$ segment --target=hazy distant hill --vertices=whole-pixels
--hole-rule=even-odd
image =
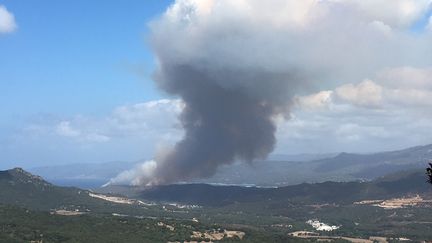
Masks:
[[[211,178],[203,180],[197,180],[194,182],[203,183],[220,183],[237,185],[240,184],[252,184],[262,186],[276,186],[293,185],[305,182],[343,181],[364,180],[371,180],[390,173],[403,170],[422,169],[426,167],[428,161],[432,160],[432,145],[424,145],[401,150],[369,154],[361,154],[341,153],[333,157],[305,162],[275,161],[264,161],[256,162],[251,165],[239,164],[222,167],[217,174]]]
[[[302,162],[316,160],[328,158],[331,158],[339,154],[337,153],[327,153],[319,154],[321,153],[316,154],[312,153],[305,153],[301,154],[271,154],[267,159],[267,160],[272,161],[293,161]]]
[[[321,154],[291,155],[279,155],[271,156],[269,161],[258,161],[251,164],[238,163],[221,167],[215,175],[211,178],[188,181],[186,183],[202,183],[236,185],[252,185],[273,187],[299,184],[305,182],[314,183],[328,181],[338,181],[371,180],[392,172],[413,169],[421,169],[426,167],[428,161],[432,159],[432,145],[414,147],[402,150],[369,154],[362,154],[342,153],[335,155],[329,154],[325,155]],[[76,164],[59,166],[43,167],[29,169],[31,172],[42,176],[49,181],[59,185],[74,186],[85,188],[97,188],[104,184],[111,178],[123,171],[133,168],[137,162],[112,162],[100,164]],[[311,158],[320,158],[312,161],[303,161]],[[302,161],[287,161],[288,158]]]
[[[137,162],[122,162],[95,163],[82,163],[63,165],[29,168],[28,171],[43,177],[47,180],[57,185],[66,186],[74,186],[87,189],[99,187],[106,183],[111,178],[125,170],[132,168]]]
[[[143,188],[126,186],[112,186],[99,189],[99,191],[106,193],[118,193],[137,198],[149,200],[192,204],[209,205],[217,206],[238,203],[262,202],[271,201],[295,201],[307,203],[351,203],[358,200],[372,199],[385,199],[402,196],[420,194],[430,194],[432,191],[432,186],[426,183],[426,178],[423,171],[408,171],[389,175],[370,182],[327,182],[311,184],[305,183],[297,185],[275,188],[266,188],[231,186],[219,186],[204,184],[184,184],[160,186]]]
[[[390,172],[414,168],[424,168],[431,159],[432,161],[432,145],[426,145],[424,146],[418,146],[396,151],[383,152],[371,154],[356,154],[342,153],[333,158],[322,159],[314,162],[317,166],[314,168],[318,172],[345,171],[351,171],[350,173],[355,177],[371,179],[381,176]]]

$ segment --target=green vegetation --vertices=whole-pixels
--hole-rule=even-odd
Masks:
[[[94,215],[68,216],[53,215],[46,212],[35,212],[14,207],[0,206],[0,239],[6,242],[28,242],[32,240],[43,240],[43,242],[158,242],[177,241],[189,239],[194,226],[191,222],[175,221],[166,221],[165,223],[175,227],[174,232],[168,229],[157,225],[158,220],[142,219],[138,219],[131,217],[98,216]]]
[[[415,240],[426,240],[432,238],[432,206],[427,203],[420,205],[394,209],[385,209],[370,205],[362,205],[352,204],[357,200],[384,199],[420,193],[424,198],[432,198],[430,185],[424,182],[424,172],[395,174],[372,182],[365,182],[305,184],[275,189],[232,187],[218,187],[206,185],[180,185],[154,188],[145,192],[132,194],[141,198],[157,200],[157,204],[122,204],[91,197],[88,191],[75,188],[57,187],[20,169],[0,172],[0,242],[26,242],[42,240],[46,242],[162,242],[191,240],[191,236],[194,231],[204,232],[221,229],[236,230],[246,233],[243,239],[233,238],[225,238],[219,242],[304,242],[308,240],[288,237],[288,233],[301,230],[314,231],[313,227],[305,223],[308,219],[316,219],[331,225],[342,226],[337,230],[323,234],[331,236],[343,236],[363,238],[378,236],[393,238],[404,237]],[[78,212],[84,214],[71,216],[57,215],[60,209],[73,213]],[[167,204],[162,201],[177,201],[186,205]],[[192,204],[199,204],[203,207],[193,207]]]
[[[0,242],[25,242],[38,241],[42,240],[46,243],[57,242],[92,242],[96,243],[117,242],[147,242],[151,243],[162,242],[170,242],[190,240],[192,231],[204,231],[208,229],[221,227],[216,225],[205,225],[191,221],[177,220],[163,220],[164,224],[174,227],[173,231],[166,227],[157,225],[161,220],[151,219],[139,219],[132,217],[118,217],[106,215],[102,216],[92,215],[70,216],[53,215],[46,212],[37,212],[15,207],[2,205],[0,208]],[[307,242],[309,241],[299,239],[291,238],[283,234],[247,229],[245,238],[241,242]],[[219,242],[240,242],[239,238],[232,238],[230,239],[225,239]]]

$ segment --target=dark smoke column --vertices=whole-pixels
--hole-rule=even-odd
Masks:
[[[163,88],[173,94],[180,96],[185,103],[185,107],[180,117],[185,133],[183,140],[177,143],[173,150],[157,161],[158,165],[155,174],[160,183],[167,183],[179,180],[207,177],[213,175],[219,165],[231,163],[236,159],[251,161],[258,158],[264,158],[272,151],[275,144],[275,138],[274,134],[276,130],[272,117],[275,113],[275,106],[263,99],[252,96],[239,89],[230,89],[217,85],[217,75],[213,76],[203,71],[194,69],[196,67],[180,66],[163,66],[156,80],[161,83]],[[232,74],[228,77],[221,73],[220,77],[226,81],[230,78],[240,78],[244,73]]]
[[[139,178],[141,184],[166,184],[196,178],[208,177],[214,174],[220,165],[229,164],[236,160],[249,161],[265,158],[274,148],[276,141],[275,137],[276,127],[274,120],[276,116],[287,117],[293,91],[297,88],[300,79],[293,70],[277,60],[277,55],[286,55],[279,51],[277,45],[268,42],[276,36],[264,35],[266,26],[251,26],[248,20],[230,16],[220,19],[218,15],[224,13],[215,9],[209,12],[207,8],[220,1],[177,1],[162,17],[151,24],[152,32],[150,42],[158,61],[154,79],[162,90],[183,100],[185,107],[179,118],[185,131],[184,137],[171,149],[156,157],[156,165],[149,178]]]

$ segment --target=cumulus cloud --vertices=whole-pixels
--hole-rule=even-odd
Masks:
[[[366,152],[396,149],[421,144],[431,143],[432,139],[432,103],[429,98],[432,94],[430,68],[397,67],[392,69],[388,68],[378,72],[373,78],[358,83],[344,84],[332,90],[325,91],[297,98],[308,102],[297,102],[293,113],[292,120],[280,124],[278,136],[279,143],[278,152],[311,149],[309,152],[317,151],[326,152],[332,151],[336,152],[343,151]],[[315,97],[326,97],[320,99]]]
[[[329,0],[332,1],[338,2],[346,4],[352,5],[363,17],[372,21],[378,21],[392,27],[403,28],[409,27],[426,14],[431,9],[431,5],[432,1],[428,0],[394,0],[390,1],[386,0]]]
[[[82,142],[106,142],[110,140],[110,137],[109,137],[105,135],[90,131],[90,132],[79,130],[71,126],[71,122],[69,121],[60,121],[56,126],[54,130],[57,135],[64,137],[72,138]]]
[[[366,80],[356,85],[352,84],[347,84],[337,88],[334,93],[336,98],[345,101],[349,102],[356,105],[363,106],[369,106],[373,107],[379,106],[382,102],[382,87],[370,80]]]
[[[183,103],[176,99],[163,99],[133,104],[122,105],[114,108],[107,114],[98,116],[82,115],[61,116],[54,114],[37,114],[17,121],[15,126],[6,130],[1,129],[0,150],[5,161],[21,161],[25,163],[32,162],[31,166],[51,164],[86,162],[121,161],[133,161],[145,159],[151,159],[159,148],[171,145],[180,139],[183,133],[177,121],[177,117],[182,109]]]
[[[177,115],[181,112],[185,104],[179,100],[160,99],[152,101],[130,105],[123,106],[115,108],[110,117],[106,119],[106,122],[111,129],[111,133],[118,134],[128,134],[147,133],[153,130],[157,130],[157,132],[162,132],[166,129],[171,129],[176,126]]]
[[[5,6],[1,5],[0,6],[0,34],[5,33],[9,33],[15,31],[17,28],[17,24],[16,24],[14,15],[10,12],[9,12]]]
[[[58,135],[68,137],[76,137],[80,135],[81,134],[80,131],[76,130],[72,128],[71,129],[70,122],[68,121],[62,121],[56,126],[55,130]]]
[[[156,142],[164,140],[172,143],[181,134],[176,123],[176,118],[183,108],[183,103],[179,100],[174,100],[162,99],[152,101],[116,107],[110,114],[104,117],[95,117],[78,115],[70,118],[63,118],[49,117],[32,123],[26,126],[25,131],[28,135],[45,136],[49,135],[84,144],[99,143],[105,143],[125,138],[144,137],[144,136],[153,138]]]
[[[378,82],[383,85],[391,88],[406,89],[432,89],[432,68],[428,67],[424,68],[419,68],[408,66],[404,66],[406,67],[388,68],[383,70],[378,73],[377,78]]]
[[[430,16],[429,19],[428,23],[426,28],[430,31],[432,31],[432,16]]]
[[[324,106],[328,107],[333,105],[347,105],[360,106],[368,108],[379,108],[383,110],[393,108],[415,110],[422,107],[431,105],[432,103],[428,98],[432,93],[432,69],[428,67],[424,68],[402,67],[388,68],[377,73],[374,80],[368,79],[358,83],[350,83],[342,85],[330,91],[323,91],[310,95],[297,98],[304,101],[296,104],[304,109],[311,108],[310,103],[318,103],[313,106]]]
[[[320,91],[320,92],[313,94],[304,96],[296,97],[296,105],[297,105],[303,108],[303,109],[312,110],[323,108],[328,108],[329,104],[331,104],[332,101],[333,91]]]

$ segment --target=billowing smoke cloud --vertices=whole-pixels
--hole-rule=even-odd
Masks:
[[[171,149],[163,151],[151,162],[150,170],[123,173],[122,181],[126,178],[134,184],[163,184],[210,176],[214,174],[220,165],[231,163],[236,160],[251,161],[264,158],[274,149],[276,125],[274,121],[276,117],[288,118],[293,96],[324,87],[331,87],[344,82],[362,79],[382,68],[426,62],[418,57],[430,51],[430,33],[426,32],[414,38],[409,35],[410,27],[427,14],[431,4],[430,0],[365,1],[361,0],[268,0],[177,0],[161,17],[150,24],[151,30],[150,42],[157,59],[157,68],[154,78],[160,88],[170,94],[183,100],[185,107],[180,117],[181,123],[185,131],[184,138]]]
[[[173,150],[158,158],[158,165],[155,171],[157,182],[164,183],[199,177],[206,177],[214,174],[219,165],[230,163],[236,159],[248,161],[258,158],[264,158],[272,151],[275,144],[275,139],[274,135],[276,128],[272,118],[276,115],[283,112],[281,105],[274,100],[256,96],[239,89],[231,89],[222,87],[216,84],[218,77],[228,82],[238,81],[242,76],[252,82],[256,79],[266,79],[269,86],[284,88],[278,81],[286,79],[285,75],[276,78],[271,74],[263,75],[262,71],[256,70],[246,73],[233,71],[225,74],[220,77],[210,76],[206,73],[193,67],[172,67],[171,71],[163,70],[165,77],[159,77],[161,81],[169,79],[175,87],[167,87],[182,97],[186,105],[180,117],[185,133],[184,139],[175,145]],[[279,91],[274,91],[276,97]]]

